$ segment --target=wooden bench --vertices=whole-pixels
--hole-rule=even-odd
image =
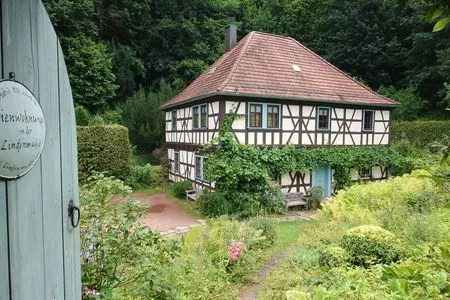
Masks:
[[[191,190],[186,190],[186,200],[189,201],[189,200],[196,201],[203,193],[203,192],[200,188],[200,190],[193,189]]]
[[[286,208],[298,206],[305,206],[308,210],[308,202],[303,193],[289,193],[285,195],[286,203]]]

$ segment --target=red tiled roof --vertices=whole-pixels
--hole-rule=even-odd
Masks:
[[[288,99],[379,106],[397,106],[398,102],[391,100],[376,93],[367,87],[361,84],[292,38],[259,32],[251,32],[221,57],[179,94],[160,107],[163,109],[172,107],[184,102],[204,98],[215,95],[225,95]],[[297,65],[301,71],[295,71],[293,65]]]

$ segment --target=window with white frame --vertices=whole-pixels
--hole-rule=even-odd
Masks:
[[[201,104],[203,105],[198,105],[193,107],[193,128],[196,129],[205,129],[209,126],[207,126],[208,116],[207,104]]]
[[[372,110],[363,110],[363,131],[373,131],[374,129],[374,111]]]
[[[206,160],[207,162],[207,157],[201,156],[195,156],[195,175],[196,179],[205,180],[204,175],[204,167]]]
[[[174,163],[173,168],[174,172],[175,172],[179,173],[180,171],[180,161],[179,152],[177,151],[175,152],[174,153],[174,160],[173,165]]]
[[[276,129],[280,129],[280,122],[281,106],[277,104],[257,103],[248,103],[248,128]]]
[[[317,110],[317,126],[317,130],[329,130],[330,128],[330,108],[328,107],[318,107]]]
[[[177,129],[177,111],[175,110],[171,112],[171,127],[172,131],[176,131]]]

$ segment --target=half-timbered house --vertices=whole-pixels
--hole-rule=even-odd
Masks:
[[[165,103],[162,107],[166,115],[166,142],[171,168],[169,176],[171,181],[190,180],[198,187],[210,188],[211,184],[203,178],[203,166],[207,157],[201,155],[201,147],[218,135],[219,124],[227,112],[232,111],[238,115],[232,126],[236,138],[239,142],[254,145],[273,145],[280,146],[291,144],[300,147],[374,145],[389,145],[390,137],[392,110],[399,104],[376,93],[351,77],[292,38],[259,32],[250,32],[235,45],[236,35],[235,27],[227,28],[226,46],[230,49],[177,96]],[[305,192],[310,186],[321,185],[329,196],[332,189],[332,169],[327,165],[305,173],[283,174],[278,180],[285,192]],[[370,169],[353,171],[353,180],[366,179],[382,179],[388,176],[388,171],[378,165]]]

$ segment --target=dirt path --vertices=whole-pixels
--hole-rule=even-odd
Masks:
[[[257,276],[257,282],[245,285],[241,287],[239,294],[239,299],[251,300],[256,299],[257,294],[262,288],[266,279],[270,273],[288,254],[288,249],[276,254],[269,259],[265,266],[260,269]]]
[[[184,211],[182,207],[167,195],[163,193],[148,195],[138,193],[134,193],[133,198],[149,204],[148,214],[141,220],[153,230],[161,232],[176,228],[182,226],[187,226],[197,224],[199,224],[196,219]]]

